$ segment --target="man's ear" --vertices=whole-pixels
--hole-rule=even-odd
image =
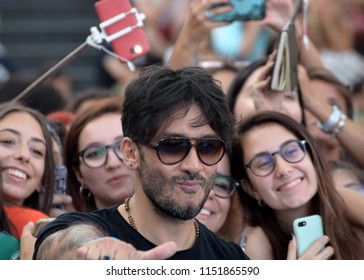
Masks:
[[[135,170],[138,166],[139,162],[138,163],[139,155],[139,151],[138,147],[135,142],[134,142],[128,137],[124,137],[121,143],[121,144],[120,148],[123,155],[123,160],[126,165],[130,168]]]
[[[253,188],[251,184],[248,180],[242,179],[240,182],[240,184],[244,191],[247,193],[252,197],[259,201],[260,199],[261,201],[259,193]]]

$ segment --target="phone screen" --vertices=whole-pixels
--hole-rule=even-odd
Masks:
[[[231,0],[229,4],[222,4],[212,5],[212,9],[226,5],[230,5],[233,6],[234,10],[223,14],[212,17],[211,20],[218,21],[223,21],[230,22],[238,20],[238,21],[261,20],[265,17],[265,4],[266,0]]]

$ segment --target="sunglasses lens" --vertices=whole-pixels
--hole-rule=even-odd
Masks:
[[[222,141],[217,139],[202,139],[198,142],[197,146],[197,150],[200,160],[207,165],[213,165],[220,161],[220,160],[224,154],[225,150],[225,147]]]
[[[188,154],[193,146],[189,139],[185,138],[167,138],[161,140],[158,145],[158,155],[161,161],[166,164],[175,164],[183,160]],[[213,165],[217,163],[223,156],[225,151],[225,147],[222,141],[218,139],[199,139],[196,146],[197,153],[199,158],[204,164],[209,165]]]
[[[159,142],[158,149],[159,156],[162,162],[166,164],[172,164],[177,163],[183,159],[188,153],[191,147],[191,142],[187,139],[172,138],[168,139],[164,139]]]

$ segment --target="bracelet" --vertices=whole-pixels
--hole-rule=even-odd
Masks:
[[[343,115],[339,108],[335,105],[333,105],[333,110],[329,118],[325,124],[323,124],[319,121],[317,122],[317,126],[323,131],[326,133],[330,133],[331,131],[334,127],[339,122]]]
[[[346,115],[344,114],[343,113],[337,127],[335,129],[332,134],[333,137],[336,137],[339,132],[346,123]]]

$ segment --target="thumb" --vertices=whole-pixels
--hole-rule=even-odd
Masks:
[[[176,243],[171,241],[172,242],[167,242],[152,249],[148,251],[142,253],[141,259],[150,260],[163,260],[168,258],[172,256],[176,253],[177,249],[177,247]]]
[[[297,246],[295,237],[292,233],[292,238],[288,245],[288,247],[287,260],[297,260]]]

